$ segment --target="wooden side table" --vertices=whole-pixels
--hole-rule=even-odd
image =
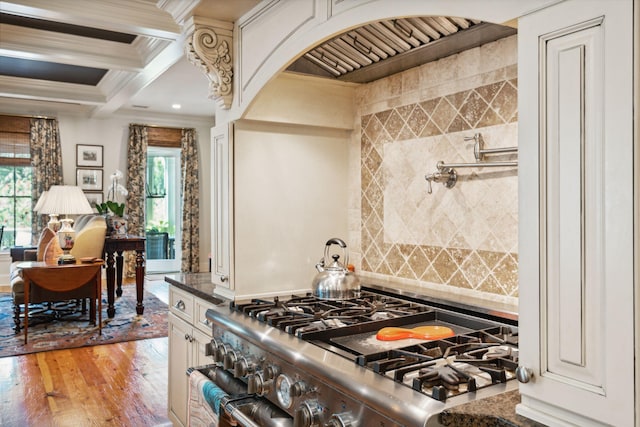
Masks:
[[[107,316],[112,319],[115,315],[115,297],[114,292],[119,298],[122,294],[123,266],[123,251],[136,251],[136,266],[135,270],[136,280],[136,296],[137,300],[136,309],[137,314],[141,315],[144,311],[143,298],[143,292],[145,269],[145,261],[144,257],[145,245],[145,237],[126,235],[121,237],[106,237],[104,247],[105,258],[107,265],[106,271],[107,285],[107,303],[108,301]],[[117,270],[117,290],[116,287],[116,268]]]
[[[101,268],[104,262],[99,262],[87,264],[82,263],[61,265],[38,262],[25,262],[18,265],[22,270],[24,285],[25,314],[24,319],[24,341],[27,345],[29,310],[30,294],[40,291],[48,292],[56,299],[63,300],[81,298],[90,298],[90,321],[95,325],[96,317],[96,300],[97,306],[99,335],[101,334],[102,318],[102,308],[101,293],[102,289],[101,278]]]

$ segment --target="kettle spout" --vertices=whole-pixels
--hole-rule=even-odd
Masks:
[[[315,266],[318,272],[324,272],[324,258],[322,258]]]

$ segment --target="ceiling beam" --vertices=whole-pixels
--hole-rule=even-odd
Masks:
[[[158,8],[154,2],[142,0],[105,0],[86,2],[80,2],[76,0],[2,0],[2,12],[22,16],[102,29],[107,30],[172,40],[178,39],[182,30],[169,13]]]
[[[120,77],[120,73],[113,71],[108,72],[98,85],[99,89],[108,94],[107,98],[107,102],[97,107],[92,114],[94,116],[103,116],[113,113],[127,103],[129,99],[150,84],[184,56],[184,38],[181,38],[171,43],[149,62],[141,72],[128,78],[124,78]]]
[[[0,24],[0,32],[3,36],[0,40],[0,56],[19,58],[98,68],[137,71],[141,70],[144,65],[139,53],[133,45],[97,39],[4,24]]]
[[[5,76],[0,75],[0,97],[15,98],[72,103],[78,104],[99,105],[104,104],[106,100],[104,94],[98,89],[92,86],[69,83],[53,82],[51,81]]]

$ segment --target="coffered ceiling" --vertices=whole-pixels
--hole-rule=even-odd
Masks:
[[[0,113],[47,115],[70,113],[96,117],[114,114],[147,115],[185,115],[210,119],[214,115],[215,103],[209,98],[208,78],[185,58],[184,21],[193,16],[233,22],[258,4],[259,0],[4,0],[0,4]],[[367,82],[513,34],[516,29],[469,19],[437,16],[392,19],[368,24],[336,36],[309,50],[290,66],[289,71],[355,82]],[[172,108],[173,104],[181,104],[180,110]]]
[[[89,116],[104,116],[115,113],[164,114],[213,117],[216,103],[208,98],[208,81],[205,75],[185,59],[183,28],[178,24],[193,15],[233,22],[257,4],[259,0],[117,0],[86,1],[82,0],[3,0],[0,4],[0,112],[16,114],[37,114],[50,115],[62,112],[81,114]],[[172,109],[172,104],[181,104],[180,110]]]

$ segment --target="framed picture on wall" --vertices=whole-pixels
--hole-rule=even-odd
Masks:
[[[95,205],[103,203],[104,200],[102,192],[84,192],[85,196],[86,196],[89,203],[96,212],[98,211],[95,209]]]
[[[102,169],[82,169],[78,168],[76,178],[76,185],[80,187],[82,190],[89,191],[103,191],[103,173]]]
[[[77,163],[76,161],[78,167],[103,167],[103,146],[99,145],[90,145],[76,144],[76,155]]]

